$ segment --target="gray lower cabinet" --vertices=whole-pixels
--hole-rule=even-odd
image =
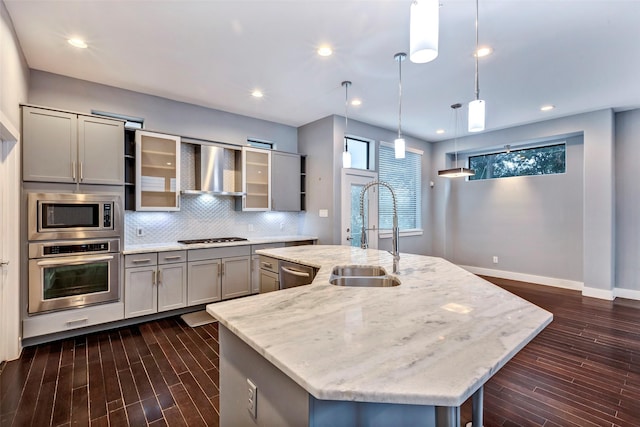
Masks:
[[[271,162],[272,166],[271,173],[271,191],[272,199],[271,210],[278,211],[301,211],[301,156],[297,154],[273,151],[271,154]]]
[[[42,108],[22,106],[23,126],[23,181],[30,181],[115,185],[124,185],[124,160],[123,156],[124,126],[122,121]]]
[[[184,307],[187,305],[187,274],[186,251],[173,251],[169,252],[125,255],[125,279],[124,294],[125,318],[141,316]]]
[[[223,247],[188,250],[188,305],[203,304],[251,294],[251,259],[249,246],[237,246],[233,247]]]
[[[261,274],[260,255],[256,254],[256,250],[277,248],[284,247],[286,243],[280,242],[276,243],[272,243],[252,245],[251,246],[251,293],[255,294],[260,292]]]

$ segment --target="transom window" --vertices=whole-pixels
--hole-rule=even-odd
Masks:
[[[370,145],[371,141],[349,136],[345,136],[345,142],[351,155],[351,168],[367,170],[370,169],[371,164],[370,159]]]
[[[480,180],[509,177],[554,174],[566,173],[566,142],[543,146],[508,150],[494,153],[473,156],[469,156],[469,168],[475,171],[475,176],[469,176],[469,180]]]

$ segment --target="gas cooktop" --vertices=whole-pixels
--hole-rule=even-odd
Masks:
[[[185,244],[192,244],[213,243],[223,243],[243,241],[247,241],[249,239],[237,237],[220,237],[218,238],[208,238],[200,239],[182,240],[178,240],[178,243]]]

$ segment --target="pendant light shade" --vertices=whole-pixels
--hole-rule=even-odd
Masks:
[[[439,19],[439,0],[414,0],[410,8],[410,60],[415,63],[426,63],[435,59],[438,55]]]
[[[345,118],[344,141],[344,150],[342,154],[342,168],[351,168],[351,154],[348,150],[347,136],[348,126],[348,118],[347,114],[348,106],[348,87],[353,83],[350,81],[344,81],[340,84],[345,88]]]
[[[479,91],[478,50],[478,0],[476,0],[475,38],[476,39],[475,54],[474,53],[475,61],[475,100],[470,102],[468,106],[468,132],[477,132],[485,130],[485,102],[479,98],[480,89]]]
[[[483,131],[485,128],[485,104],[484,100],[476,99],[478,100],[471,101],[468,106],[468,132],[474,132]]]
[[[458,125],[458,109],[462,106],[459,102],[450,106],[453,109],[455,118],[454,123],[454,168],[447,169],[438,171],[438,176],[442,177],[451,178],[464,177],[471,176],[475,175],[475,171],[471,169],[463,167],[458,167],[457,137]]]
[[[394,55],[394,59],[398,62],[399,66],[399,85],[398,124],[398,136],[394,143],[394,150],[396,159],[400,159],[405,158],[405,141],[402,135],[401,125],[402,123],[401,119],[402,117],[402,63],[406,58],[406,53],[398,53]]]

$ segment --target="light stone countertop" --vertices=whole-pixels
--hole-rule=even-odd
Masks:
[[[208,305],[206,310],[231,331],[317,399],[448,406],[459,406],[546,326],[552,321],[552,314],[440,258],[401,253],[399,278],[403,284],[389,288],[361,288],[332,286],[328,281],[333,266],[351,264],[382,265],[388,273],[392,271],[392,256],[384,251],[338,246],[315,245],[261,250],[257,253],[321,268],[312,284]]]
[[[272,243],[283,243],[310,240],[317,240],[318,238],[314,236],[298,235],[289,235],[285,236],[277,236],[250,238],[246,241],[242,241],[223,243],[184,244],[176,243],[178,242],[157,243],[130,245],[126,245],[121,254],[127,255],[154,252],[160,252],[208,248],[267,244]]]

